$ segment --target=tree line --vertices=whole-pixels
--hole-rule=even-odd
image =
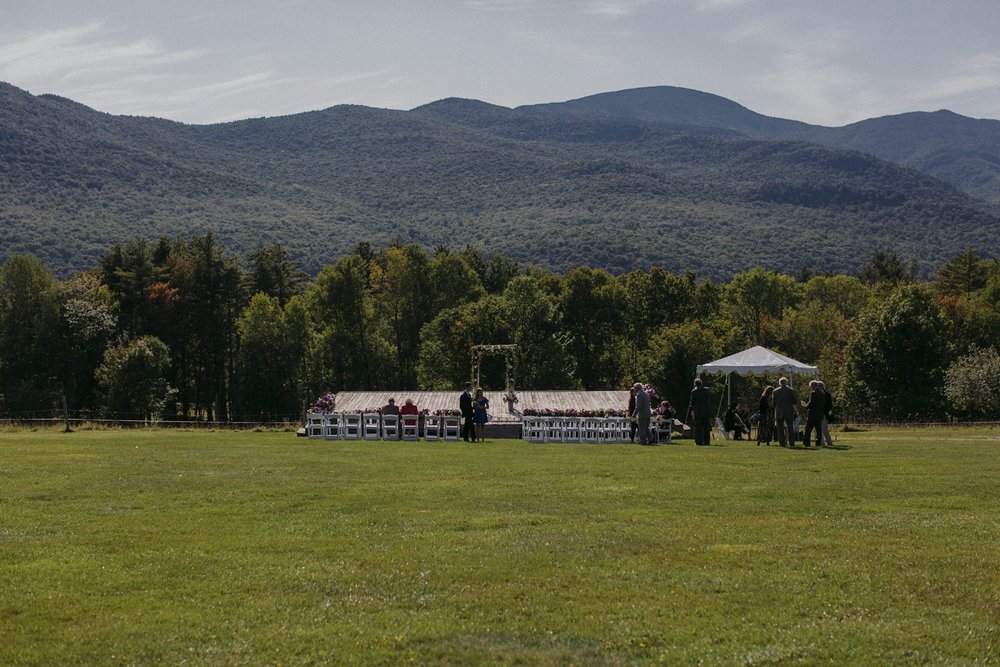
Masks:
[[[60,281],[35,256],[15,254],[0,265],[0,419],[60,415],[64,406],[82,417],[224,421],[296,421],[310,401],[329,390],[453,390],[471,377],[470,346],[481,343],[515,343],[514,370],[517,389],[615,389],[642,379],[676,405],[685,406],[696,365],[759,344],[817,366],[840,406],[855,418],[898,420],[1000,419],[1000,263],[969,250],[949,260],[930,281],[916,281],[914,265],[893,253],[877,252],[857,275],[783,274],[756,268],[720,283],[654,268],[617,275],[584,265],[559,274],[519,264],[502,254],[395,243],[377,250],[365,243],[310,278],[280,245],[260,246],[243,260],[230,256],[211,234],[188,239],[130,240],[108,250],[93,269]],[[495,391],[504,387],[505,359],[485,358],[482,367],[483,385]],[[735,379],[734,396],[752,405],[767,378]]]

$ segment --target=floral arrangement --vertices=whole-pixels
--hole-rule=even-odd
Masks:
[[[369,408],[362,411],[363,414],[377,414],[381,415],[382,411],[382,407],[377,407],[373,408]]]
[[[549,408],[535,409],[537,408],[527,408],[521,413],[525,416],[550,417],[592,417],[596,418],[615,417],[622,417],[626,416],[625,411],[612,409],[606,410],[579,410],[572,408],[567,409]]]
[[[309,412],[325,414],[331,414],[334,412],[335,404],[335,394],[328,392],[320,396],[309,409]]]
[[[434,415],[439,416],[461,416],[461,411],[456,409],[439,409],[434,412]]]
[[[660,415],[670,414],[668,415],[673,416],[677,413],[675,409],[669,402],[670,401],[663,400],[657,408],[656,412]]]
[[[655,406],[659,404],[661,400],[656,391],[655,388],[648,384],[644,384],[643,389],[649,397],[651,406]]]

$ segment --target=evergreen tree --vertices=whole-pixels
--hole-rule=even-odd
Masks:
[[[276,298],[280,307],[284,307],[294,295],[301,294],[310,277],[300,269],[298,262],[291,259],[286,249],[279,243],[267,245],[261,245],[248,256],[249,270],[245,277],[245,291],[250,296],[260,292]]]
[[[989,277],[989,268],[987,262],[979,257],[974,249],[969,249],[950,260],[939,269],[935,279],[935,286],[940,293],[945,295],[958,296],[972,293],[984,287]]]
[[[58,286],[51,274],[37,258],[27,255],[13,255],[0,268],[0,393],[4,397],[7,412],[42,411],[51,405],[60,392],[61,369],[58,361],[61,350],[60,331],[60,298]]]

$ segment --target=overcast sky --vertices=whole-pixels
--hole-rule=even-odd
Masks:
[[[350,0],[0,0],[0,79],[36,94],[55,93],[114,114],[152,115],[196,124],[295,113],[347,103],[406,110],[445,97],[467,97],[507,106],[566,100],[600,92],[655,85],[683,86],[721,95],[761,113],[832,126],[903,111],[948,109],[977,118],[1000,118],[1000,0]]]

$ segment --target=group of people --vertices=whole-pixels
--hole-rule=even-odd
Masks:
[[[816,432],[816,447],[822,447],[824,439],[827,446],[832,446],[833,442],[829,430],[829,424],[833,418],[833,398],[821,380],[813,380],[809,383],[810,391],[808,400],[800,402],[796,393],[789,384],[787,378],[781,377],[777,389],[769,385],[765,388],[759,401],[759,421],[757,442],[769,445],[776,432],[778,443],[782,447],[794,445],[797,433],[798,405],[806,409],[806,423],[803,441],[805,447],[810,447],[813,432]]]
[[[406,399],[402,407],[396,406],[394,398],[389,398],[387,405],[382,408],[381,413],[384,415],[395,415],[399,416],[406,415],[419,415],[419,409],[413,402],[411,399]]]
[[[630,441],[634,443],[638,435],[640,445],[650,445],[655,443],[656,437],[652,430],[653,409],[650,396],[642,383],[637,382],[630,389],[630,396],[627,411],[630,421]],[[669,420],[670,426],[667,432],[669,438],[672,432],[674,410],[668,401],[662,400],[658,408],[660,415],[663,419]]]
[[[814,380],[809,383],[810,391],[807,401],[800,401],[787,378],[781,377],[776,388],[770,385],[765,388],[759,400],[757,414],[753,417],[748,417],[747,412],[740,404],[731,404],[722,428],[733,431],[736,439],[741,439],[741,433],[749,433],[749,423],[755,418],[757,425],[757,444],[770,445],[774,437],[783,448],[793,446],[796,439],[800,405],[806,409],[806,423],[803,441],[805,447],[810,447],[814,431],[816,447],[822,447],[824,439],[827,446],[833,446],[828,424],[833,420],[833,399],[822,381]],[[694,425],[694,437],[697,445],[709,445],[713,418],[712,403],[707,389],[700,378],[694,380],[694,387],[691,393],[691,408]]]
[[[420,412],[416,404],[410,399],[406,399],[403,406],[397,406],[394,398],[389,398],[387,404],[381,410],[381,415],[394,415],[399,416],[401,421],[406,416],[412,416],[417,418],[417,426],[419,427]],[[402,439],[402,429],[398,429],[398,438]]]
[[[722,428],[734,432],[735,440],[741,440],[743,434],[749,434],[751,421],[757,423],[757,444],[770,444],[776,433],[779,446],[793,446],[796,438],[799,398],[786,377],[781,377],[776,388],[770,385],[765,388],[759,400],[757,413],[751,417],[741,403],[730,403]],[[824,438],[828,447],[833,445],[828,425],[833,419],[833,399],[822,381],[814,380],[809,383],[810,389],[808,400],[800,402],[807,415],[803,446],[809,448],[813,432],[816,432],[816,447],[822,447]],[[463,419],[461,433],[465,442],[484,442],[485,425],[489,420],[489,402],[481,387],[472,392],[473,383],[467,382],[460,397],[459,408]],[[636,382],[630,390],[628,413],[631,420],[630,439],[644,445],[653,444],[655,439],[651,427],[653,413],[650,396],[643,384]],[[695,378],[690,403],[695,445],[709,446],[714,416],[710,392],[701,379]],[[419,408],[409,399],[399,408],[391,397],[381,414],[419,415]],[[663,413],[672,420],[673,411],[668,402],[664,402],[668,411]]]
[[[463,419],[461,431],[463,439],[467,442],[484,442],[485,425],[489,419],[488,411],[489,407],[489,400],[485,397],[483,388],[478,388],[473,396],[472,389],[472,383],[466,383],[464,390],[460,397],[459,404],[461,415]],[[410,415],[419,416],[420,410],[411,399],[406,399],[402,407],[396,405],[394,398],[389,398],[387,404],[381,410],[381,414],[402,416]]]
[[[485,397],[483,388],[478,388],[473,396],[471,382],[467,382],[460,397],[459,406],[463,420],[462,429],[463,440],[467,442],[484,442],[485,425],[489,419],[489,400]]]

